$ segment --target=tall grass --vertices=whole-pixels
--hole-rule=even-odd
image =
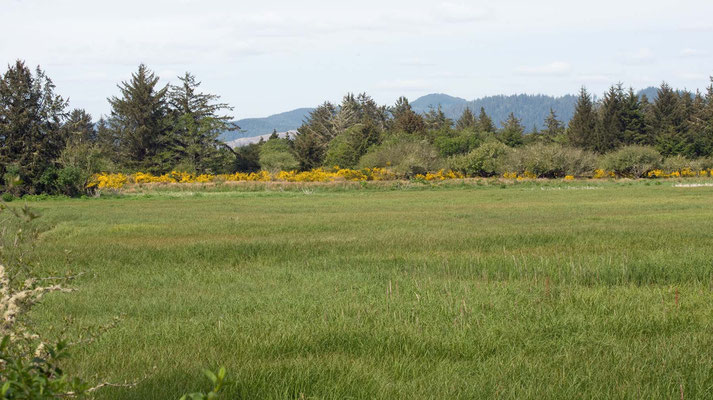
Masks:
[[[72,296],[52,296],[34,316],[57,336],[64,317],[74,320],[70,334],[122,314],[122,323],[93,344],[80,348],[71,364],[88,378],[97,375],[118,382],[150,374],[134,389],[109,389],[99,394],[106,399],[176,398],[202,381],[201,369],[227,366],[226,398],[658,398],[709,398],[713,395],[713,283],[711,263],[713,256],[713,188],[680,189],[673,186],[611,183],[592,186],[474,186],[436,190],[373,190],[216,193],[199,197],[156,194],[152,197],[40,202],[35,204],[54,229],[44,234],[38,261],[46,271],[85,270],[89,278],[76,282],[80,290]]]

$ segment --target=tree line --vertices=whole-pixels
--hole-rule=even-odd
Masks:
[[[51,80],[39,66],[33,71],[19,60],[0,76],[0,183],[4,192],[16,195],[43,193],[81,194],[92,174],[100,172],[146,172],[159,174],[174,170],[196,173],[225,173],[260,170],[307,170],[320,167],[387,167],[406,177],[442,167],[449,159],[467,154],[488,143],[498,142],[512,149],[534,144],[551,143],[603,154],[628,145],[651,146],[665,156],[679,155],[691,158],[711,157],[713,153],[713,83],[705,93],[675,90],[663,83],[652,101],[619,84],[612,86],[598,102],[583,87],[580,91],[572,119],[566,124],[551,110],[541,129],[527,131],[513,111],[499,129],[482,107],[478,110],[465,109],[457,120],[450,120],[439,106],[422,113],[415,112],[405,97],[399,98],[393,106],[378,105],[368,94],[347,94],[339,105],[326,102],[315,109],[302,124],[294,137],[281,138],[274,134],[266,141],[233,149],[218,139],[222,133],[239,129],[228,114],[233,109],[216,95],[200,92],[200,82],[189,72],[178,78],[178,84],[161,85],[157,76],[142,63],[127,81],[119,83],[117,95],[107,98],[112,112],[96,121],[85,110],[69,108],[69,102],[57,93]]]

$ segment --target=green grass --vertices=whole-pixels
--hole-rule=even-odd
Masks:
[[[43,201],[31,204],[53,228],[42,236],[39,256],[48,272],[87,271],[76,283],[77,293],[51,295],[34,316],[55,333],[68,315],[73,321],[70,338],[84,328],[108,323],[119,314],[122,321],[94,343],[75,348],[68,370],[114,382],[144,378],[135,389],[105,388],[99,394],[104,399],[178,398],[184,392],[209,387],[200,370],[225,366],[229,376],[224,398],[410,398],[657,398],[713,398],[713,188],[675,188],[669,183],[658,185],[604,183],[561,185],[470,186],[423,190],[360,190],[299,192],[226,192],[173,196],[169,193],[113,199]]]

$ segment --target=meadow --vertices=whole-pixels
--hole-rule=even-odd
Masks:
[[[97,393],[101,399],[179,398],[182,393],[210,386],[201,371],[225,366],[229,375],[223,398],[267,399],[426,398],[657,398],[713,398],[713,187],[674,187],[673,181],[543,183],[434,187],[399,186],[341,190],[277,190],[145,193],[94,199],[65,199],[30,202],[48,228],[42,236],[37,256],[45,274],[85,273],[73,283],[77,293],[50,295],[32,316],[51,334],[78,337],[86,330],[120,320],[94,342],[75,347],[66,367],[93,381],[138,381],[136,388],[104,388]]]

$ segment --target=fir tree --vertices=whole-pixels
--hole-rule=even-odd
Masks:
[[[55,161],[66,143],[61,129],[62,123],[66,116],[65,112],[68,102],[54,92],[55,86],[38,66],[34,75],[19,59],[14,65],[10,66],[0,80],[0,177],[7,188],[12,185],[16,194],[51,190],[48,183],[40,182],[45,180],[41,179],[45,171],[55,166]]]
[[[168,99],[171,129],[163,139],[160,151],[162,162],[166,169],[179,164],[192,172],[205,173],[216,173],[226,168],[222,165],[224,158],[231,158],[230,153],[235,153],[218,139],[222,133],[240,129],[231,122],[232,116],[221,114],[234,109],[227,104],[218,102],[221,96],[199,92],[200,84],[191,73],[186,72],[183,76],[178,77],[180,84],[169,86]]]
[[[633,87],[629,89],[623,100],[623,114],[622,112],[624,134],[623,132],[623,144],[628,145],[634,144],[643,145],[650,145],[651,141],[647,133],[645,119],[645,108],[648,102],[644,95],[642,99],[634,92]]]
[[[548,116],[544,122],[544,129],[542,133],[546,138],[550,140],[554,140],[558,136],[564,133],[564,124],[558,119],[556,114],[552,108],[550,108],[550,112]]]
[[[427,129],[433,131],[442,131],[452,128],[453,122],[451,119],[447,118],[440,104],[437,108],[431,107],[424,117],[425,124]]]
[[[476,126],[478,121],[473,113],[470,108],[466,107],[463,111],[461,115],[456,124],[456,129],[461,130],[474,129]]]
[[[515,147],[519,146],[523,144],[523,137],[524,129],[519,119],[515,117],[514,113],[510,113],[508,119],[502,123],[503,127],[500,133],[500,140],[505,144],[511,147]]]
[[[611,87],[605,94],[599,109],[599,116],[596,127],[595,133],[591,138],[589,145],[590,149],[600,153],[604,153],[619,147],[623,141],[624,135],[624,106],[623,102],[624,98],[622,83]]]
[[[126,166],[151,172],[163,172],[167,168],[157,157],[162,146],[166,145],[167,134],[169,130],[167,117],[168,109],[166,96],[169,87],[157,88],[159,78],[142,63],[128,82],[122,82],[118,87],[121,93],[121,97],[113,97],[108,100],[112,108],[109,124],[117,136],[120,153],[120,157]]]
[[[496,128],[492,120],[489,116],[485,111],[484,107],[481,106],[477,124],[477,128],[479,132],[488,133],[492,133],[496,132]]]
[[[582,87],[579,94],[574,113],[567,130],[567,136],[570,144],[574,146],[586,149],[592,149],[591,139],[595,132],[597,120],[595,112],[594,105],[591,95],[587,92],[586,88]]]
[[[426,129],[424,118],[413,111],[408,101],[405,97],[400,97],[395,104],[389,111],[392,115],[391,130],[398,132],[403,132],[409,134],[423,133]]]

